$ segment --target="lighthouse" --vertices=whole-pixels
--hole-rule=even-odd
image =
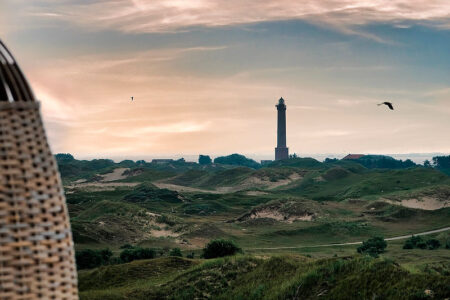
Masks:
[[[285,159],[289,158],[289,151],[286,145],[286,107],[284,99],[280,97],[278,104],[276,105],[277,109],[277,146],[275,149],[275,160]]]

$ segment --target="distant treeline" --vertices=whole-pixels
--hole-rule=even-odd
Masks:
[[[257,169],[263,167],[261,164],[240,154],[234,154],[218,157],[213,160],[207,155],[200,155],[198,163],[192,162],[187,162],[183,159],[162,163],[147,162],[143,160],[134,161],[126,159],[116,164],[113,160],[107,159],[79,160],[75,159],[72,154],[55,154],[62,178],[91,177],[87,179],[95,179],[96,174],[105,174],[118,167],[123,167],[132,169],[149,167],[153,169],[171,171],[177,170],[184,171],[191,169],[199,169],[211,166],[239,166]],[[358,163],[368,169],[402,169],[420,166],[409,159],[403,160],[398,160],[390,156],[378,155],[367,155],[351,161]],[[286,160],[272,162],[264,165],[264,167],[302,166],[305,164],[319,166],[323,163],[311,158],[300,158],[294,156]],[[423,165],[425,167],[435,168],[445,173],[450,175],[450,155],[448,156],[439,156],[433,157],[431,162],[426,160]],[[341,160],[326,158],[324,163],[333,163]]]

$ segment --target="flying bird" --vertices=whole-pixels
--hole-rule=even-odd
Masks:
[[[389,107],[389,109],[394,110],[393,105],[391,102],[385,102],[378,104],[378,106],[383,105],[385,105]]]
[[[135,100],[134,99],[133,95],[132,97],[131,95],[131,101]]]

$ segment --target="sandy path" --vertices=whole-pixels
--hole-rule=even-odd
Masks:
[[[209,190],[196,188],[178,185],[165,183],[159,182],[152,182],[154,185],[161,189],[163,188],[176,191],[179,192],[194,192],[209,193],[220,194],[224,193],[223,191],[213,190]]]
[[[414,199],[416,198],[408,199],[404,199],[400,201],[394,201],[387,199],[381,199],[385,202],[396,205],[399,205],[410,208],[426,210],[435,210],[447,207],[450,207],[450,200],[447,200],[441,201],[435,198],[431,197],[423,197],[420,199]]]
[[[126,171],[130,169],[128,168],[117,168],[113,170],[113,172],[100,175],[103,179],[102,178],[101,182],[109,182],[124,179],[128,177],[124,175],[121,175]]]
[[[244,249],[253,250],[268,250],[287,249],[308,248],[323,247],[344,246],[349,245],[353,245],[362,244],[362,241],[358,242],[341,243],[329,244],[316,245],[304,246],[293,246],[279,247],[257,248],[246,248]],[[418,233],[388,238],[384,240],[389,241],[405,239],[409,238],[414,235],[415,236],[428,235],[432,234],[446,231],[450,230],[450,227],[447,227],[435,230]]]

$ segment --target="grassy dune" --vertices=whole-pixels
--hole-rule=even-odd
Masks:
[[[209,260],[191,260],[171,257],[137,262],[115,266],[108,266],[93,270],[80,272],[79,279],[80,283],[81,299],[248,299],[371,299],[424,299],[429,292],[437,300],[450,296],[450,278],[441,274],[419,273],[412,273],[390,260],[382,258],[377,259],[359,256],[351,256],[342,258],[312,259],[296,255],[282,255],[265,258],[250,256],[241,256]]]

